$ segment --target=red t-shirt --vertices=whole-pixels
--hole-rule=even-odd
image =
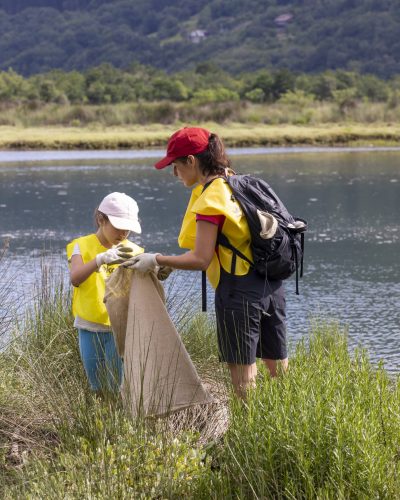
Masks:
[[[218,226],[218,230],[221,231],[226,218],[224,215],[212,215],[208,216],[206,215],[196,214],[196,221],[203,220],[214,224]]]
[[[212,215],[208,216],[206,215],[196,214],[196,222],[200,220],[209,222],[218,226],[218,232],[221,232],[224,223],[226,218],[224,215]],[[218,250],[218,244],[217,244],[215,249],[218,257],[219,257]]]

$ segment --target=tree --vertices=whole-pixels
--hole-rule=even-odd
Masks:
[[[366,97],[372,101],[387,101],[389,94],[389,88],[387,84],[383,81],[372,75],[362,75],[358,80],[357,88],[359,97]]]
[[[273,81],[271,87],[271,94],[273,100],[279,100],[280,96],[286,93],[286,92],[294,90],[294,81],[295,83],[294,75],[286,69],[283,69],[276,72],[273,77]]]
[[[10,69],[6,72],[0,72],[0,101],[10,101],[23,98],[28,96],[30,88],[28,82],[20,75],[16,73],[13,69]]]
[[[179,101],[186,100],[189,94],[188,90],[185,86],[180,80],[172,79],[164,77],[159,77],[153,80],[152,87],[152,91],[153,99],[159,100],[168,99],[175,101]]]
[[[317,99],[322,101],[325,100],[331,100],[333,97],[333,93],[336,89],[337,83],[336,85],[336,80],[332,74],[333,73],[324,73],[317,76],[311,88],[311,92],[315,95]]]

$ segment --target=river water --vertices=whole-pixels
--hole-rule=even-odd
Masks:
[[[236,172],[256,174],[270,183],[292,213],[307,220],[310,226],[306,236],[305,273],[300,286],[300,296],[295,295],[295,285],[292,279],[286,282],[288,309],[288,335],[292,346],[307,333],[314,318],[337,321],[348,330],[350,346],[365,345],[374,363],[382,360],[389,372],[400,373],[400,228],[400,151],[395,149],[329,149],[282,149],[230,150]],[[142,238],[135,240],[149,251],[180,253],[176,242],[182,217],[190,192],[174,179],[169,168],[159,172],[152,168],[153,160],[162,154],[158,151],[95,151],[91,152],[0,152],[0,241],[8,237],[11,245],[1,265],[0,285],[3,290],[12,282],[13,293],[18,295],[20,312],[22,303],[29,307],[43,262],[50,274],[66,275],[64,245],[76,236],[93,231],[92,213],[102,198],[111,191],[124,191],[138,201],[143,231]],[[193,305],[200,307],[198,273],[179,273],[174,281],[174,293],[188,293],[185,287],[190,287]]]

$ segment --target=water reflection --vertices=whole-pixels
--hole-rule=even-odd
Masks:
[[[256,173],[266,179],[274,188],[293,213],[308,220],[309,226],[306,242],[306,271],[299,298],[294,295],[294,282],[287,282],[289,327],[290,337],[294,342],[308,332],[310,316],[338,319],[348,325],[351,346],[356,346],[359,342],[368,347],[374,360],[383,358],[390,371],[400,371],[400,326],[399,309],[400,285],[399,252],[400,248],[399,225],[399,151],[369,152],[348,151],[339,153],[297,154],[259,154],[252,156],[232,156],[236,171]],[[67,241],[78,235],[93,231],[92,212],[103,196],[112,191],[122,191],[134,197],[139,203],[143,234],[137,241],[151,251],[179,252],[176,241],[182,216],[189,194],[171,175],[168,169],[158,172],[152,169],[152,158],[89,160],[74,160],[73,154],[68,161],[29,164],[13,163],[0,164],[0,238],[11,237],[11,259],[25,268],[20,283],[29,296],[29,284],[36,275],[43,248],[48,258],[57,258],[65,275],[63,250]],[[178,288],[185,288],[187,273],[180,279]],[[199,293],[200,287],[192,286],[193,294]],[[196,297],[192,303],[201,303]]]

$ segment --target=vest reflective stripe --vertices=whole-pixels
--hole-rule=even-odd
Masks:
[[[109,326],[110,320],[105,306],[103,302],[105,291],[105,280],[114,270],[119,265],[102,265],[98,271],[93,273],[82,283],[77,287],[73,287],[72,310],[74,317],[78,316],[85,320]],[[94,259],[97,254],[108,250],[100,242],[95,233],[75,239],[66,246],[68,262],[71,258],[74,247],[78,243],[83,262],[86,263]],[[144,249],[126,240],[122,241],[134,249],[133,255],[144,253]]]
[[[196,233],[196,214],[207,215],[225,215],[225,221],[222,229],[222,233],[227,236],[233,246],[239,250],[252,261],[252,256],[250,244],[250,231],[245,217],[237,201],[232,197],[232,193],[227,183],[221,178],[214,180],[203,192],[203,186],[200,185],[193,189],[182,224],[178,242],[180,247],[192,250],[195,248]],[[216,288],[219,282],[221,264],[225,271],[231,272],[232,251],[222,246],[218,246],[218,250],[219,260],[216,252],[214,255],[210,265],[207,270],[207,276],[212,286]],[[250,266],[247,262],[239,257],[237,258],[235,275],[246,275],[249,271]]]

